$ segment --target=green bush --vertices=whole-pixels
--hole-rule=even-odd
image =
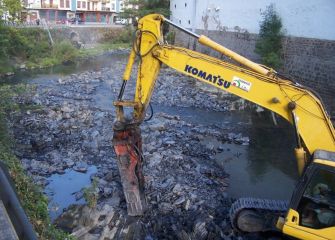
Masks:
[[[18,61],[21,62],[26,62],[27,67],[37,67],[39,66],[46,67],[65,62],[74,61],[78,54],[78,50],[68,41],[64,41],[57,43],[52,47],[49,41],[47,33],[42,29],[35,28],[19,29],[4,26],[0,26],[0,73],[4,73],[12,70],[13,68],[10,63]]]
[[[263,19],[260,26],[259,39],[257,40],[255,52],[261,56],[263,64],[269,67],[275,68],[279,68],[281,65],[281,61],[282,39],[283,35],[282,30],[282,22],[280,16],[276,13],[273,3],[267,7],[265,12],[263,14]]]
[[[125,28],[116,29],[112,29],[109,31],[105,32],[102,38],[101,42],[117,43],[131,43],[132,39],[133,32],[131,28],[132,27],[123,27]]]
[[[78,50],[72,45],[70,41],[65,41],[65,40],[63,41],[55,44],[53,49],[53,53],[57,60],[61,61],[62,62],[70,62],[75,60],[75,59],[78,55]]]
[[[166,39],[168,43],[173,45],[175,42],[176,32],[172,31],[169,31],[166,35]]]
[[[91,186],[84,188],[83,193],[84,198],[88,206],[88,207],[92,208],[92,209],[96,207],[98,198],[98,195],[96,190],[98,185],[98,182],[96,178],[94,178]]]

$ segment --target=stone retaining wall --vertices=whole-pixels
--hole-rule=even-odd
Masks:
[[[66,27],[62,28],[57,28],[51,29],[52,36],[57,39],[66,39],[73,40],[75,37],[79,41],[85,44],[94,44],[99,42],[103,39],[105,35],[110,36],[117,35],[121,30],[122,32],[122,28],[118,27]]]
[[[325,104],[328,112],[335,117],[335,41],[294,37],[285,37],[283,41],[283,67],[278,71],[288,76],[293,80],[299,83],[307,86],[319,93]],[[260,62],[260,57],[254,53],[255,45],[258,35],[256,34],[234,32],[218,31],[199,31],[197,33],[203,34],[232,50],[256,62]],[[220,54],[206,47],[201,46],[195,42],[193,38],[177,30],[176,37],[176,44],[217,57],[222,58]]]

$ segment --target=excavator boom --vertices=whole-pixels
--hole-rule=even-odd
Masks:
[[[140,57],[140,61],[136,85],[136,93],[133,103],[136,104],[134,115],[134,121],[140,123],[143,119],[145,111],[149,103],[160,68],[161,62],[180,72],[225,91],[246,99],[280,115],[292,124],[294,124],[294,120],[292,116],[292,111],[294,111],[299,129],[299,133],[307,149],[311,154],[317,149],[321,149],[331,151],[335,151],[335,132],[332,124],[319,98],[306,88],[287,79],[283,79],[276,75],[274,71],[257,64],[223,47],[204,36],[199,36],[199,42],[229,56],[230,57],[250,68],[240,67],[218,59],[187,49],[166,44],[163,43],[163,38],[161,30],[161,26],[165,19],[162,15],[149,15],[140,20],[137,32],[137,38],[133,49],[124,76],[124,82],[129,79],[132,66],[136,55]],[[318,129],[318,131],[311,131],[311,129]]]

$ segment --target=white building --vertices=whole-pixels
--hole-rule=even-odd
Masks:
[[[285,35],[289,35],[298,37],[302,37],[335,40],[335,0],[281,0],[279,1],[271,0],[182,0],[184,1],[171,0],[170,6],[171,14],[171,20],[185,27],[192,29],[218,30],[247,31],[251,33],[258,33],[260,23],[262,19],[262,14],[269,5],[273,3],[276,10],[282,19],[283,26],[285,31]]]
[[[37,19],[44,19],[47,21],[59,23],[65,23],[67,19],[71,19],[76,17],[85,22],[106,23],[114,23],[117,18],[118,13],[122,12],[124,7],[124,0],[28,0],[26,5],[27,13],[27,22],[36,22]]]

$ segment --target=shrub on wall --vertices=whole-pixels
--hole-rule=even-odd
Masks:
[[[103,35],[102,40],[101,38],[100,42],[105,43],[107,42],[112,43],[131,43],[133,34],[133,31],[131,27],[124,27],[126,28],[114,29],[109,30],[111,31],[106,31]]]
[[[257,40],[256,45],[255,52],[261,56],[262,60],[262,64],[263,64],[269,67],[275,68],[279,68],[281,65],[281,61],[282,39],[283,35],[282,30],[282,22],[280,17],[275,10],[274,5],[272,4],[267,7],[265,12],[263,14],[263,19],[260,25],[259,39]]]

